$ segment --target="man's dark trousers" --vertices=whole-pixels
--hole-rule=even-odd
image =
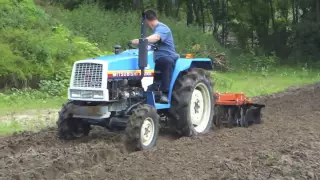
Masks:
[[[167,57],[161,57],[155,61],[155,71],[160,71],[161,73],[161,84],[160,89],[164,94],[168,95],[169,90],[170,86],[170,84],[173,72],[175,63],[175,59],[169,56],[165,56]]]

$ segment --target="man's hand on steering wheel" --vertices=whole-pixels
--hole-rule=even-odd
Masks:
[[[134,45],[131,40],[128,44],[129,49],[137,49],[137,47],[132,46]]]
[[[133,39],[131,42],[131,44],[136,45],[140,44],[139,43],[139,39]]]
[[[139,39],[133,39],[135,40],[131,40],[128,44],[129,48],[133,49],[137,49],[138,47],[134,47],[134,45],[137,46],[139,43]],[[154,50],[158,50],[156,49],[158,48],[156,44],[154,44],[148,43],[148,46],[152,46],[150,47]]]

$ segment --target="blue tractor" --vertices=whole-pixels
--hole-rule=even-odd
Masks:
[[[158,76],[160,72],[155,72],[154,53],[157,49],[156,45],[148,44],[146,37],[146,28],[144,15],[142,16],[141,27],[141,37],[139,40],[139,47],[135,48],[129,44],[130,49],[120,52],[120,46],[115,46],[115,53],[113,55],[78,61],[74,63],[68,93],[68,102],[64,104],[59,114],[59,118],[57,122],[58,130],[58,137],[64,140],[78,138],[88,135],[92,125],[96,125],[104,127],[111,131],[125,131],[126,146],[134,150],[144,150],[155,146],[160,127],[168,127],[174,130],[182,136],[192,136],[208,132],[211,129],[214,112],[214,96],[210,74],[206,71],[214,69],[210,58],[197,58],[182,56],[176,60],[168,97],[170,103],[166,104],[159,103],[159,98],[162,94],[159,90],[159,84],[160,80]]]

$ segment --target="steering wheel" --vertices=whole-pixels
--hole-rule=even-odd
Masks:
[[[159,47],[155,44],[148,43],[148,47],[149,45],[153,50],[157,50],[158,48]],[[130,49],[138,49],[138,47],[134,47],[134,46],[131,41],[128,43],[129,50]]]

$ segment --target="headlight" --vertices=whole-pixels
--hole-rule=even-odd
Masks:
[[[103,91],[93,91],[93,98],[96,99],[103,99]]]
[[[81,91],[79,90],[70,90],[71,97],[74,98],[80,98],[81,96]]]
[[[103,99],[103,91],[99,91],[83,90],[70,90],[70,94],[71,98],[81,98],[88,99],[92,98],[97,99]]]

